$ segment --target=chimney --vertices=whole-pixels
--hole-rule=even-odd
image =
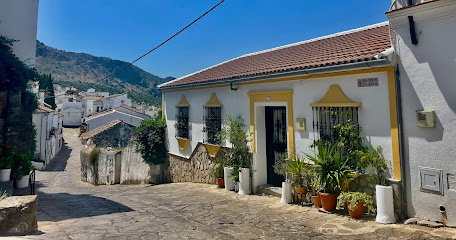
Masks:
[[[145,114],[145,102],[141,102],[140,109],[141,109],[141,113]]]
[[[40,103],[44,103],[45,95],[45,90],[40,90],[39,93],[39,99]]]

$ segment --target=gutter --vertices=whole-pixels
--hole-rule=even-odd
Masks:
[[[161,87],[157,88],[164,91],[167,90],[171,90],[178,89],[199,87],[204,86],[210,86],[226,84],[231,84],[242,83],[251,81],[255,81],[268,79],[290,77],[304,75],[311,75],[327,73],[338,72],[350,70],[363,69],[368,69],[379,68],[383,67],[392,66],[390,61],[386,58],[382,59],[378,59],[369,61],[358,62],[341,65],[330,66],[312,69],[281,73],[249,77],[228,80],[220,81],[209,82],[179,86],[166,87],[166,86]]]
[[[407,202],[407,191],[406,186],[407,188],[406,181],[407,173],[405,168],[406,166],[405,158],[404,143],[403,125],[402,110],[401,90],[400,77],[399,65],[396,65],[396,75],[395,73],[396,82],[395,80],[396,90],[398,123],[399,141],[400,160],[401,168],[401,192],[402,198],[401,205],[402,209],[401,216],[402,219],[408,219]]]

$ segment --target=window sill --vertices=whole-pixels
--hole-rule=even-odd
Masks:
[[[185,150],[186,147],[189,141],[190,140],[186,139],[177,137],[175,138],[177,139],[180,150]]]
[[[221,146],[211,144],[207,143],[203,143],[206,148],[208,152],[210,157],[214,157],[213,158],[217,156],[217,154],[221,148]]]

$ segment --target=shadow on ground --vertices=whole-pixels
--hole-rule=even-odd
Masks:
[[[108,199],[87,194],[52,193],[46,193],[40,192],[38,195],[39,206],[38,211],[38,221],[60,221],[70,219],[106,215],[134,211],[134,210],[124,205]]]
[[[66,142],[64,145],[47,167],[43,170],[39,170],[42,172],[49,172],[64,171],[65,169],[72,152],[73,151],[71,147],[70,148]],[[60,159],[57,162],[56,159]]]

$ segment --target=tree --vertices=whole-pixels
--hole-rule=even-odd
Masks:
[[[50,74],[48,75],[44,74],[40,76],[39,82],[39,86],[40,90],[45,90],[47,96],[44,101],[47,105],[48,104],[54,109],[56,108],[54,91],[53,84],[52,75]]]

